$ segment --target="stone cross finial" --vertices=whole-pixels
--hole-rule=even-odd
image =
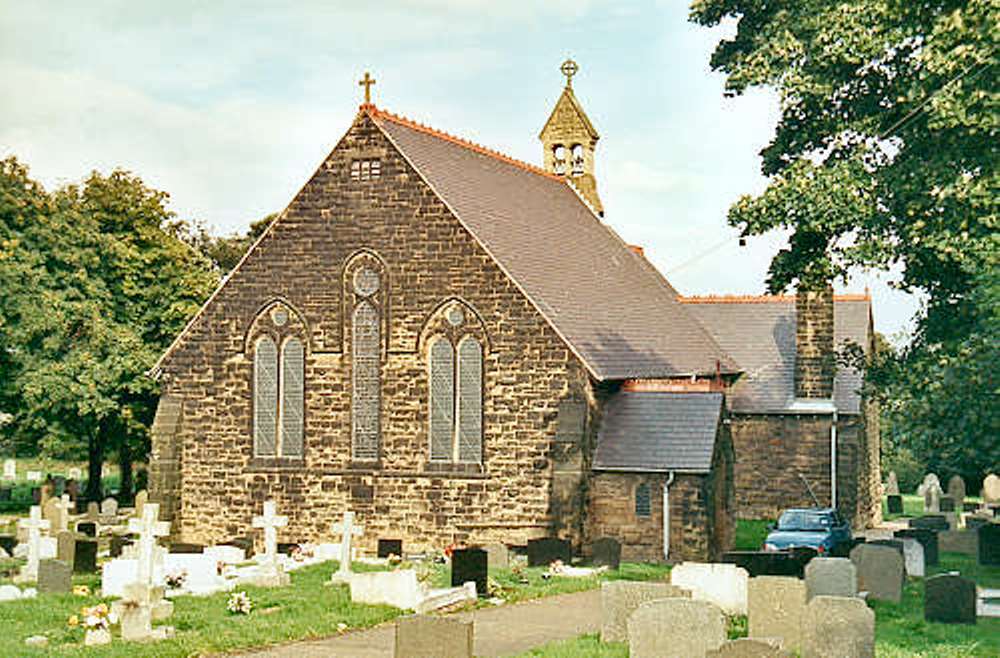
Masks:
[[[277,562],[277,528],[287,526],[288,517],[275,514],[275,502],[270,500],[263,503],[263,516],[253,517],[252,522],[253,528],[264,528],[265,552],[265,563],[269,563],[273,564]]]
[[[50,521],[43,519],[41,506],[35,505],[31,506],[29,519],[20,519],[19,526],[28,530],[28,551],[27,562],[22,573],[24,579],[37,579],[41,548],[41,531],[50,529]]]
[[[169,535],[170,529],[170,522],[158,521],[159,504],[149,503],[144,508],[142,517],[129,519],[128,528],[130,532],[138,533],[140,537],[137,544],[138,574],[138,582],[144,584],[151,584],[156,538]]]
[[[73,507],[68,494],[64,494],[55,502],[54,507],[59,512],[58,521],[58,531],[60,532],[68,530],[68,524],[70,511]]]
[[[365,88],[364,95],[364,105],[371,105],[371,98],[370,87],[376,83],[375,79],[371,78],[369,72],[366,71],[362,80],[357,83]]]
[[[576,62],[569,58],[563,62],[560,69],[566,78],[566,87],[572,87],[572,77],[578,72],[579,68]]]
[[[336,522],[332,524],[332,532],[335,534],[341,534],[341,552],[340,563],[338,573],[350,573],[352,537],[360,537],[363,533],[363,527],[354,525],[354,512],[350,511],[345,511],[341,522]]]

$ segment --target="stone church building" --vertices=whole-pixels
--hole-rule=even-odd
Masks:
[[[152,433],[150,488],[180,540],[213,543],[252,533],[251,519],[270,498],[289,519],[284,541],[330,540],[330,524],[351,509],[366,529],[360,547],[371,550],[379,538],[402,539],[406,552],[497,541],[520,546],[532,538],[559,535],[583,551],[599,536],[618,537],[626,559],[712,559],[732,544],[736,516],[772,515],[783,506],[832,502],[861,525],[877,514],[878,451],[856,373],[834,368],[835,341],[871,342],[870,301],[866,298],[834,299],[827,290],[791,298],[684,298],[636,249],[624,243],[605,220],[594,171],[597,133],[574,94],[568,61],[565,87],[541,133],[543,167],[537,167],[385,111],[366,101],[339,142],[152,369],[163,391]]]

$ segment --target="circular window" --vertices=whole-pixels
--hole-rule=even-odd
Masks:
[[[275,325],[280,327],[285,325],[288,320],[288,312],[284,308],[278,307],[272,310],[271,315],[272,320]]]
[[[463,311],[459,306],[455,305],[448,310],[446,316],[448,322],[453,326],[459,326],[464,322],[465,318]]]
[[[377,272],[368,268],[362,268],[355,273],[354,278],[354,289],[357,294],[364,296],[368,296],[378,291],[380,286],[380,278]]]

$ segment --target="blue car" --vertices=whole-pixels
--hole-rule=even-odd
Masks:
[[[795,508],[784,511],[781,515],[776,526],[772,526],[763,546],[765,551],[779,551],[799,547],[812,547],[821,555],[838,555],[846,551],[853,543],[850,525],[834,508]]]

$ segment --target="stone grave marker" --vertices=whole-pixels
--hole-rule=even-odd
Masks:
[[[964,554],[978,559],[978,532],[971,530],[965,530],[963,531],[945,531],[937,534],[939,549],[942,552],[952,552]]]
[[[341,536],[340,549],[340,557],[338,571],[333,574],[332,581],[337,582],[345,582],[349,579],[351,572],[352,548],[353,538],[363,536],[363,527],[354,524],[355,515],[353,511],[344,511],[342,521],[332,524],[332,534]]]
[[[100,513],[102,517],[116,517],[118,512],[119,507],[118,502],[115,498],[109,497],[102,502],[100,506]]]
[[[649,601],[668,598],[690,598],[691,592],[664,582],[611,581],[601,583],[601,631],[600,636],[602,642],[625,642],[628,638],[627,622],[631,614],[642,604]]]
[[[706,652],[705,658],[794,658],[790,652],[782,649],[780,644],[776,639],[754,638],[741,638],[733,640],[728,640],[715,650]]]
[[[402,552],[402,539],[384,539],[380,538],[377,542],[377,558],[387,558],[391,555],[394,555],[398,557],[403,557]]]
[[[946,518],[939,514],[934,515],[925,515],[920,517],[909,519],[908,524],[910,528],[924,528],[938,531],[949,530],[950,527]]]
[[[269,500],[264,502],[262,515],[253,517],[252,522],[254,528],[263,528],[265,552],[260,560],[261,572],[253,584],[266,587],[284,586],[289,584],[291,578],[284,571],[278,560],[277,541],[277,528],[286,526],[288,521],[287,516],[277,515],[274,501]]]
[[[0,502],[9,502],[12,497],[12,489],[9,487],[0,487]]]
[[[43,518],[49,522],[50,526],[50,532],[54,534],[60,531],[59,523],[61,515],[58,508],[60,502],[55,498],[49,498],[42,506],[42,510]]]
[[[17,544],[17,537],[13,535],[0,535],[0,549],[4,550],[9,555],[13,555],[14,548]]]
[[[679,565],[674,566],[670,573],[671,584],[690,590],[692,599],[710,602],[718,606],[728,615],[743,615],[747,613],[747,585],[748,575],[746,570],[731,564],[683,562]]]
[[[82,479],[83,474],[81,468],[77,467],[72,467],[68,469],[68,478],[78,481]]]
[[[528,567],[547,566],[556,560],[561,560],[564,564],[569,565],[572,559],[572,548],[569,541],[558,538],[542,538],[529,540],[527,544]]]
[[[57,559],[71,566],[74,562],[75,557],[76,539],[75,533],[68,531],[61,531],[56,534],[57,550],[56,560]]]
[[[41,482],[43,478],[43,475],[41,471],[33,471],[29,470],[26,474],[26,480],[29,482]]]
[[[592,547],[592,562],[594,566],[606,566],[612,569],[616,570],[620,567],[621,553],[621,544],[617,539],[609,537],[604,537],[593,542]]]
[[[940,482],[936,474],[932,473],[927,473],[917,489],[917,495],[923,497],[928,489],[933,486],[935,486],[940,489],[941,487]]]
[[[948,487],[947,491],[949,495],[955,503],[957,507],[961,508],[967,495],[964,479],[958,475],[953,475],[948,482]]]
[[[395,626],[394,658],[471,658],[473,654],[473,622],[427,615],[414,615],[398,619]]]
[[[991,566],[1000,566],[1000,524],[988,523],[978,528],[979,564]]]
[[[65,593],[72,591],[72,569],[68,564],[60,560],[48,559],[39,561],[38,567],[37,590],[41,593]]]
[[[899,495],[900,493],[897,476],[895,471],[890,471],[887,480],[885,487],[885,493],[888,495]]]
[[[874,658],[874,638],[875,614],[861,599],[829,596],[816,596],[810,600],[806,606],[803,624],[803,656],[830,657],[839,656],[855,658]],[[881,550],[892,551],[883,547]]]
[[[856,597],[858,589],[857,571],[853,562],[847,558],[820,558],[812,560],[805,568],[805,582],[808,601],[817,596],[827,596]]]
[[[95,501],[91,501],[87,503],[86,514],[86,519],[89,521],[93,521],[95,522],[99,520],[100,512],[100,508],[99,504]]]
[[[898,494],[889,494],[887,497],[887,509],[889,514],[899,515],[903,513],[903,503],[902,496]]]
[[[96,522],[90,521],[79,521],[76,527],[78,533],[91,537],[96,537],[97,531],[97,526]]]
[[[904,567],[908,576],[922,578],[925,576],[926,566],[923,545],[917,540],[913,538],[904,538],[899,540],[903,546]]]
[[[139,535],[137,546],[137,582],[144,585],[152,585],[154,554],[158,537],[168,536],[170,531],[170,523],[158,520],[159,504],[148,504],[144,510],[142,518],[133,518],[128,521],[128,530]]]
[[[75,543],[74,554],[74,559],[72,565],[74,573],[88,574],[97,572],[97,563],[98,541],[83,539],[77,539]]]
[[[748,634],[750,638],[781,638],[783,648],[798,651],[801,646],[801,626],[806,604],[806,584],[797,578],[782,576],[761,576],[748,580]]]
[[[689,658],[693,656],[703,656],[709,651],[718,649],[726,640],[726,622],[723,610],[710,602],[677,598],[669,598],[644,602],[628,618],[628,641],[630,658]]]
[[[983,499],[985,503],[990,504],[1000,503],[1000,477],[992,473],[985,477],[983,481],[982,492]]]
[[[54,530],[63,531],[68,530],[70,516],[74,507],[69,495],[64,493],[55,502],[55,506],[56,514]]]
[[[133,500],[134,506],[135,514],[138,518],[142,516],[144,506],[148,501],[148,490],[141,490],[135,494],[134,501]]]
[[[460,587],[466,582],[475,582],[478,597],[488,596],[487,576],[488,572],[488,557],[486,551],[478,548],[455,549],[452,554],[451,577],[451,587]]]
[[[3,480],[16,480],[16,461],[13,459],[7,459],[4,461],[3,472]]]
[[[27,543],[28,549],[27,562],[21,571],[18,580],[24,582],[36,580],[38,575],[38,567],[40,559],[42,538],[41,531],[50,529],[50,521],[42,519],[41,508],[36,505],[31,507],[29,518],[20,520],[18,526],[26,530],[28,539]]]
[[[904,546],[902,540],[898,539],[872,539],[865,542],[869,545],[874,545],[887,546],[894,549],[902,556],[904,556]]]
[[[869,599],[888,601],[899,603],[901,599],[904,576],[904,557],[892,547],[867,544],[856,546],[851,552],[851,559],[857,570],[859,591],[867,591]]]
[[[943,623],[976,624],[976,584],[972,581],[961,577],[955,573],[933,575],[926,579],[924,595],[924,616],[927,621]]]
[[[487,552],[488,570],[505,569],[509,568],[510,562],[510,552],[506,544],[498,543],[491,543],[482,547]]]
[[[924,549],[924,558],[926,566],[937,566],[939,563],[939,549],[938,532],[925,528],[911,528],[907,529],[894,531],[894,537],[899,539],[908,538],[912,538],[918,540],[922,545]]]
[[[925,488],[924,497],[924,510],[925,514],[937,514],[941,511],[940,502],[943,491],[939,485],[932,482]]]
[[[955,512],[955,502],[951,497],[947,495],[940,496],[940,510],[942,513]]]

